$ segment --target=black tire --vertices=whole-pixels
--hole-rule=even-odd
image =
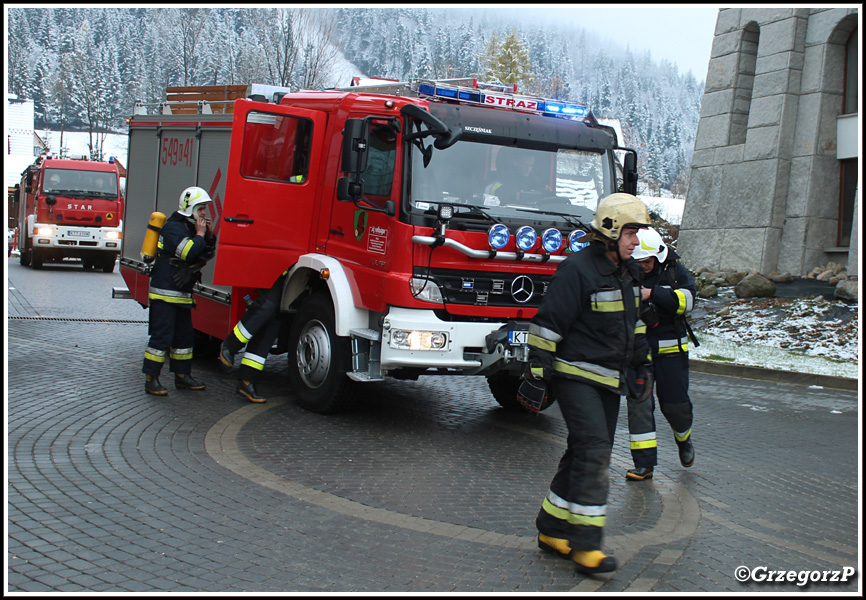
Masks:
[[[116,258],[114,254],[112,254],[101,259],[101,267],[104,273],[111,273],[114,271]]]
[[[349,369],[351,354],[349,338],[338,337],[335,332],[335,321],[333,304],[328,293],[315,293],[305,301],[293,318],[289,336],[288,357],[289,377],[297,403],[306,410],[321,414],[331,414],[344,409],[353,402],[356,385],[346,374]]]
[[[36,270],[42,269],[43,263],[43,255],[41,250],[34,248],[30,250],[31,257],[30,258],[30,267]]]
[[[489,387],[494,397],[501,406],[508,410],[520,411],[532,413],[517,400],[517,393],[521,382],[521,378],[506,371],[501,371],[493,375],[487,377]],[[548,397],[539,410],[544,411],[555,403],[555,399]]]
[[[222,340],[199,331],[194,331],[193,359],[214,359],[218,357]]]
[[[19,259],[21,266],[28,267],[31,262],[31,250],[28,246],[25,238],[23,245],[19,250]]]

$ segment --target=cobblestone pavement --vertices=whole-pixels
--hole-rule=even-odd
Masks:
[[[623,405],[613,456],[605,547],[619,559],[620,569],[610,577],[589,578],[576,573],[572,565],[537,550],[534,519],[565,445],[566,429],[556,406],[535,417],[505,412],[494,402],[481,378],[423,377],[418,381],[372,384],[350,412],[325,417],[299,409],[286,386],[286,355],[270,356],[261,387],[271,398],[264,406],[247,403],[234,394],[234,376],[221,373],[214,362],[197,360],[192,373],[209,384],[205,392],[171,390],[164,399],[145,395],[140,367],[147,336],[146,313],[130,300],[110,300],[110,287],[124,285],[120,276],[48,266],[37,273],[9,260],[7,327],[7,593],[110,592],[191,592],[546,593],[569,592],[860,593],[860,416],[856,392],[693,372],[695,466],[681,468],[672,436],[659,413],[659,466],[654,480],[626,483],[623,472],[631,466]],[[845,582],[737,582],[738,566],[776,571],[857,572]]]

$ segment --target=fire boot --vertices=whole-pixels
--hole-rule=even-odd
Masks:
[[[694,463],[694,449],[690,436],[689,438],[681,442],[677,441],[679,456],[682,466],[689,467]]]
[[[593,550],[585,551],[577,550],[573,552],[571,557],[575,564],[578,572],[588,575],[610,573],[616,570],[617,564],[615,557],[605,555],[601,550]]]
[[[538,538],[538,545],[540,549],[563,558],[570,558],[571,550],[568,540],[555,538],[539,533]]]
[[[653,478],[653,467],[636,467],[636,468],[627,470],[626,476],[626,480],[631,481],[637,481],[649,479]]]
[[[221,367],[224,372],[231,370],[234,364],[235,357],[235,353],[230,350],[226,345],[225,340],[220,347],[219,355],[219,359]]]
[[[150,374],[146,375],[145,390],[148,394],[159,396],[163,396],[168,394],[168,390],[160,384],[158,377]]]
[[[175,379],[175,386],[177,389],[204,390],[207,386],[203,383],[201,383],[192,378],[192,376],[188,374],[176,374]]]
[[[246,398],[250,401],[256,403],[263,403],[267,401],[267,398],[259,395],[256,390],[255,385],[253,382],[245,380],[238,380],[238,382],[236,390],[238,394]]]

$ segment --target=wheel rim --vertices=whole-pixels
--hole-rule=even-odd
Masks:
[[[324,324],[317,320],[313,320],[306,325],[299,338],[296,351],[299,376],[308,388],[314,389],[319,388],[326,380],[329,372],[332,357],[330,339]]]

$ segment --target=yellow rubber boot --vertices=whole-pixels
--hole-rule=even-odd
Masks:
[[[578,571],[586,574],[609,573],[615,571],[618,566],[614,557],[608,556],[599,550],[593,550],[585,551],[577,550],[572,553],[571,558],[575,563]]]
[[[538,538],[538,542],[539,548],[543,550],[565,558],[570,558],[571,550],[568,540],[555,538],[539,533]]]

